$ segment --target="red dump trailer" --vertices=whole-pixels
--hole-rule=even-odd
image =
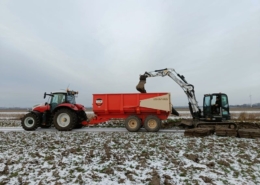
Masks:
[[[151,132],[155,132],[159,130],[161,126],[161,120],[167,119],[171,112],[172,108],[170,97],[170,93],[164,92],[158,93],[134,93],[112,94],[93,94],[93,110],[95,117],[88,122],[84,122],[83,125],[92,124],[97,124],[113,119],[125,119],[125,126],[128,131],[134,132],[139,130],[142,125],[144,126],[146,130]]]

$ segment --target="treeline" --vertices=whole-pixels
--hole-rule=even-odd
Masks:
[[[31,107],[0,107],[0,110],[26,110],[31,109]],[[243,104],[239,105],[230,105],[230,107],[251,107],[251,105],[249,104]],[[256,108],[260,108],[260,103],[259,103],[252,104],[252,107]],[[187,106],[173,106],[176,108],[182,109],[187,108],[189,107]],[[88,110],[92,109],[92,107],[91,107],[87,106],[89,107],[84,107]],[[201,105],[200,107],[202,107]]]
[[[230,105],[230,107],[251,107],[251,106],[250,104],[244,104],[240,105]],[[256,104],[252,104],[252,106],[253,107],[259,107],[260,109],[260,103],[254,103]]]
[[[0,110],[25,110],[30,108],[24,107],[0,107]]]

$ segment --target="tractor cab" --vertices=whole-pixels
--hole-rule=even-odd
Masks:
[[[44,98],[46,98],[46,95],[50,96],[50,97],[49,101],[45,103],[45,104],[50,106],[50,110],[52,111],[59,105],[63,103],[76,104],[75,95],[79,93],[75,91],[71,91],[67,90],[68,91],[63,91],[51,93],[50,94],[44,93]]]
[[[215,93],[213,94],[206,94],[204,95],[203,106],[203,118],[210,121],[215,121],[230,120],[230,115],[229,108],[228,97],[226,94],[222,93]]]

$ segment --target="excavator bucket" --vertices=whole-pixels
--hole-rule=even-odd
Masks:
[[[146,93],[145,86],[147,76],[143,75],[140,75],[140,80],[136,87],[137,91],[139,91],[141,93]]]

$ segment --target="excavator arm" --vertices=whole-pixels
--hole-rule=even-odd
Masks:
[[[164,68],[166,69],[162,69],[149,72],[146,72],[142,75],[140,75],[140,80],[137,86],[136,87],[137,90],[142,93],[146,93],[145,87],[144,87],[146,82],[146,78],[153,77],[161,76],[162,77],[168,76],[176,82],[183,90],[187,96],[189,103],[189,108],[191,113],[193,117],[193,119],[199,119],[201,116],[201,111],[198,105],[195,94],[194,86],[186,81],[184,76],[179,74],[172,68]]]

